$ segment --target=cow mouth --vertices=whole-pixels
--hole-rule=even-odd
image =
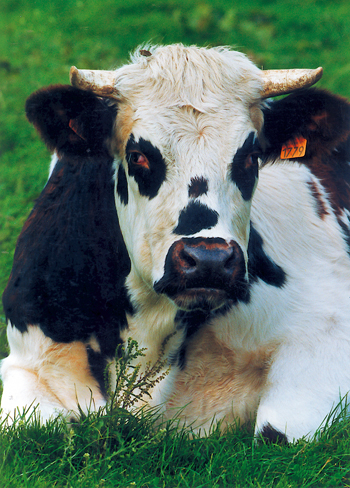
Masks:
[[[221,288],[207,287],[200,287],[202,286],[188,288],[178,289],[177,290],[170,286],[165,288],[164,289],[159,282],[154,285],[155,292],[167,295],[181,310],[188,311],[199,310],[209,312],[219,309],[224,306],[231,306],[235,304],[239,301],[247,302],[249,299],[249,291],[247,283],[242,283],[240,287],[237,287],[235,291]]]
[[[222,307],[227,302],[229,298],[225,290],[213,288],[195,288],[187,289],[170,297],[180,309],[188,311],[193,310],[212,311]]]

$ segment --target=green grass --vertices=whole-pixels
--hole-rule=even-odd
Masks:
[[[153,427],[155,414],[141,410],[135,417],[122,409],[109,408],[82,418],[81,422],[70,425],[57,418],[43,427],[34,422],[31,426],[20,420],[10,428],[2,431],[0,449],[0,486],[37,488],[50,487],[148,487],[274,487],[278,488],[293,487],[327,487],[350,486],[349,422],[335,421],[325,434],[321,435],[317,442],[300,441],[286,447],[275,445],[256,444],[251,433],[247,428],[235,429],[221,435],[214,429],[210,436],[202,439],[192,435],[187,431],[177,428],[176,422],[166,424],[156,431]]]
[[[4,288],[10,272],[16,239],[27,216],[47,177],[49,154],[31,126],[26,122],[23,109],[25,100],[34,90],[51,83],[67,83],[69,68],[73,64],[81,68],[113,68],[125,61],[130,51],[143,42],[163,43],[182,42],[186,44],[215,45],[231,45],[251,56],[258,66],[267,69],[324,66],[325,74],[319,85],[345,96],[350,96],[350,9],[348,0],[252,0],[245,2],[222,0],[2,0],[0,7],[0,290]],[[58,420],[44,427],[29,426],[24,421],[9,429],[1,429],[0,452],[0,487],[45,487],[180,486],[186,487],[229,486],[250,487],[349,486],[350,458],[349,421],[337,422],[316,442],[301,442],[287,447],[255,445],[252,434],[246,429],[234,430],[220,437],[216,431],[206,439],[191,438],[186,431],[177,432],[174,425],[164,426],[164,431],[153,431],[152,420],[145,412],[135,417],[122,410],[109,412],[88,416],[81,423],[69,426]],[[5,319],[0,309],[0,357],[6,356]]]

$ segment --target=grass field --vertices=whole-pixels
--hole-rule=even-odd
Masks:
[[[116,67],[126,60],[130,51],[140,44],[148,41],[165,44],[175,42],[204,45],[231,45],[251,56],[258,66],[266,69],[324,66],[324,76],[319,85],[345,96],[350,96],[350,6],[348,0],[251,0],[244,2],[221,0],[47,0],[1,0],[0,10],[0,290],[4,288],[10,272],[16,239],[27,216],[47,177],[49,154],[25,118],[23,108],[26,98],[39,87],[54,83],[68,83],[69,66],[103,69]],[[195,487],[227,486],[288,487],[350,486],[350,425],[348,421],[336,422],[315,442],[301,442],[287,447],[256,445],[251,432],[245,429],[235,430],[219,437],[216,431],[206,439],[191,438],[185,431],[176,432],[174,424],[154,432],[149,414],[142,413],[136,418],[121,410],[110,410],[104,415],[89,416],[79,424],[68,426],[58,420],[45,427],[20,422],[11,430],[2,429],[0,444],[0,488],[11,487],[170,487],[174,486]],[[6,356],[5,319],[0,309],[0,357]]]

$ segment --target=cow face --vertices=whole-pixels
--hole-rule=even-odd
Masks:
[[[154,56],[137,60],[134,64],[120,69],[117,78],[117,87],[120,95],[116,128],[116,205],[122,232],[131,260],[133,285],[168,296],[181,309],[217,309],[228,301],[232,303],[247,299],[247,250],[249,237],[251,200],[257,183],[258,171],[258,134],[262,119],[259,107],[261,84],[258,70],[239,53],[213,50],[196,50],[175,46],[159,49]],[[164,57],[163,49],[172,50]]]

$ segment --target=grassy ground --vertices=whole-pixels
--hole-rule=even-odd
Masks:
[[[29,427],[20,423],[10,430],[2,433],[0,451],[1,487],[26,487],[30,488],[73,487],[91,488],[104,487],[167,487],[269,487],[284,488],[349,486],[349,430],[341,423],[337,423],[317,442],[301,442],[287,447],[255,445],[250,433],[243,429],[220,435],[214,431],[207,439],[190,438],[186,432],[175,430],[176,425],[168,425],[156,432],[152,428],[152,420],[146,415],[136,418],[121,411],[110,411],[102,415],[92,416],[71,427],[57,420],[44,427],[33,426]]]
[[[0,7],[0,290],[4,287],[10,271],[16,238],[47,177],[49,154],[25,119],[23,109],[25,99],[36,89],[52,83],[67,83],[69,68],[73,64],[81,68],[113,68],[126,60],[129,52],[143,42],[164,43],[179,42],[206,45],[232,45],[251,56],[259,66],[267,69],[324,66],[325,73],[320,85],[345,96],[350,96],[350,9],[348,0],[251,0],[247,2],[219,0],[62,0],[2,0]],[[255,445],[251,433],[245,430],[229,433],[220,437],[215,433],[206,440],[190,439],[184,431],[176,435],[172,427],[154,434],[149,420],[136,419],[123,413],[88,418],[71,428],[57,421],[44,428],[30,427],[23,423],[1,434],[0,449],[0,488],[26,486],[30,487],[167,486],[316,486],[349,486],[350,459],[349,422],[337,423],[316,443],[300,443],[286,447]],[[6,355],[5,320],[0,308],[0,356]]]

